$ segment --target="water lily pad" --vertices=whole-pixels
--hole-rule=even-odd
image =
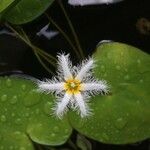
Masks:
[[[63,120],[56,119],[52,114],[51,109],[53,105],[54,98],[50,95],[37,92],[35,84],[31,81],[19,78],[10,77],[1,77],[0,80],[0,149],[8,150],[9,146],[16,147],[27,149],[32,150],[34,149],[32,143],[32,141],[42,144],[49,145],[59,145],[65,142],[69,137],[72,131],[67,119],[66,120],[65,116]]]
[[[0,12],[1,12],[6,9],[9,5],[13,3],[15,0],[1,0],[0,3]]]
[[[0,149],[3,150],[9,150],[7,149],[14,150],[33,150],[34,148],[32,143],[27,135],[22,133],[18,131],[13,132],[8,130],[7,131],[7,132],[4,137],[0,140]]]
[[[111,91],[109,95],[103,96],[99,95],[91,98],[91,106],[90,106],[93,110],[94,115],[87,119],[82,119],[73,112],[70,113],[70,121],[73,127],[81,133],[88,137],[105,143],[120,144],[132,143],[140,141],[150,137],[150,108],[150,72],[150,57],[149,55],[134,47],[125,44],[117,43],[104,43],[98,47],[93,57],[97,60],[96,64],[97,66],[94,71],[97,78],[106,80],[111,86]]]
[[[43,1],[39,0],[21,0],[17,5],[10,10],[5,14],[5,19],[11,23],[14,24],[23,24],[29,22],[33,20],[39,16],[52,4],[54,0],[41,0]]]

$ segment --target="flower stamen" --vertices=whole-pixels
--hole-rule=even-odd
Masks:
[[[65,91],[69,94],[76,94],[80,92],[81,90],[81,84],[80,80],[74,79],[70,79],[66,80],[66,82],[64,83],[64,87]]]

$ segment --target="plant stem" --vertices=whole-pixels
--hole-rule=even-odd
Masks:
[[[54,75],[54,74],[44,63],[36,51],[34,49],[34,53],[38,60],[41,64],[50,74]]]
[[[76,146],[69,138],[68,143],[74,150],[78,150],[77,146]]]
[[[44,51],[39,48],[35,46],[34,45],[34,49],[37,50],[37,53],[42,56],[45,60],[55,67],[56,65],[56,63],[55,63],[57,60],[55,58],[55,62],[52,61],[50,55],[49,54],[44,52]]]
[[[71,18],[69,18],[67,13],[63,5],[62,0],[57,0],[57,1],[61,8],[64,14],[70,28],[75,40],[77,46],[79,51],[82,58],[84,58],[83,50],[82,49],[77,35],[70,19]]]
[[[52,65],[55,66],[55,64],[56,63],[52,62],[57,60],[52,56],[49,54],[45,52],[39,48],[33,45],[30,41],[28,37],[25,32],[21,29],[21,30],[23,34],[23,36],[20,34],[14,29],[9,25],[7,23],[6,26],[12,30],[17,36],[29,46],[31,47],[35,55],[41,64],[49,73],[53,74],[51,70],[45,65],[40,57],[41,56],[48,62]],[[52,59],[53,61],[50,60]]]
[[[48,57],[56,62],[57,61],[55,57],[54,57],[48,53],[47,53],[38,47],[32,44],[28,37],[22,28],[21,27],[21,32],[22,30],[23,35],[26,39],[28,41],[26,41],[29,46],[34,50],[34,49],[38,51],[44,55]]]
[[[80,57],[80,53],[78,53],[78,51],[68,36],[60,27],[47,13],[46,15],[49,21],[50,22],[56,27],[59,32],[63,35],[66,40],[70,45],[76,54],[79,59]]]
[[[38,144],[37,143],[35,148],[39,150],[44,150],[44,148],[40,145]]]

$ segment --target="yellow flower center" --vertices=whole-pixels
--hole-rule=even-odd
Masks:
[[[79,80],[75,79],[70,79],[66,80],[66,82],[64,84],[64,88],[68,94],[78,94],[76,93],[80,92],[81,88],[81,82]]]

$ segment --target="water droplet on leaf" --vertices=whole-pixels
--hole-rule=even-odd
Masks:
[[[24,99],[23,102],[26,107],[29,107],[34,105],[38,103],[40,100],[41,95],[35,91],[33,90],[31,91],[30,91]]]
[[[140,64],[141,62],[140,58],[139,60],[138,58],[137,63]]]
[[[15,121],[16,124],[21,124],[21,122],[22,122],[20,118],[17,118]]]
[[[47,102],[46,104],[45,102],[44,108],[44,112],[49,115],[51,110],[52,104],[52,102]]]
[[[22,90],[26,90],[26,85],[24,84],[21,86]]]
[[[105,78],[107,75],[107,73],[105,73],[104,76]]]
[[[109,136],[105,133],[102,133],[102,136],[105,141],[108,141],[109,140]]]
[[[59,129],[56,125],[54,128],[55,133],[56,132],[60,131],[59,130]]]
[[[13,150],[15,148],[13,146],[9,146],[9,150]]]
[[[121,56],[125,55],[123,54],[125,53],[121,52]]]
[[[0,146],[0,150],[4,150],[4,146]]]
[[[104,65],[100,65],[102,66],[100,67],[102,72],[106,71],[105,70],[105,66]]]
[[[37,108],[35,111],[36,114],[39,114],[40,112],[41,111]]]
[[[0,117],[1,121],[2,122],[6,122],[6,116],[5,115],[1,115],[1,119]]]
[[[129,75],[125,75],[124,78],[125,80],[129,80],[130,78],[130,76]]]
[[[110,54],[108,52],[107,57],[109,59],[111,59],[112,58]]]
[[[26,148],[24,147],[20,147],[20,149],[18,150],[26,150]]]
[[[12,86],[12,82],[11,79],[7,79],[6,82],[7,87],[11,87]]]
[[[29,113],[28,112],[24,114],[26,115],[24,116],[29,117]]]
[[[15,115],[15,113],[12,113],[11,116],[14,117]]]
[[[2,141],[3,137],[4,136],[0,135],[0,141]]]
[[[140,79],[140,83],[143,83],[143,79]]]
[[[120,70],[121,68],[118,64],[116,67],[117,70]]]
[[[17,136],[21,135],[21,132],[20,131],[16,131],[13,133]]]
[[[55,137],[56,135],[57,134],[53,133],[52,132],[51,137]]]
[[[129,69],[125,68],[125,72],[128,72],[128,70]]]
[[[1,96],[1,101],[3,102],[7,100],[7,95],[5,94]]]
[[[15,96],[14,95],[10,101],[11,104],[15,104],[16,103],[18,99],[16,95]]]
[[[67,129],[65,129],[65,134],[68,134],[69,132],[69,130]]]
[[[120,129],[124,128],[127,122],[128,121],[124,118],[119,118],[117,119],[115,124],[116,128]]]

